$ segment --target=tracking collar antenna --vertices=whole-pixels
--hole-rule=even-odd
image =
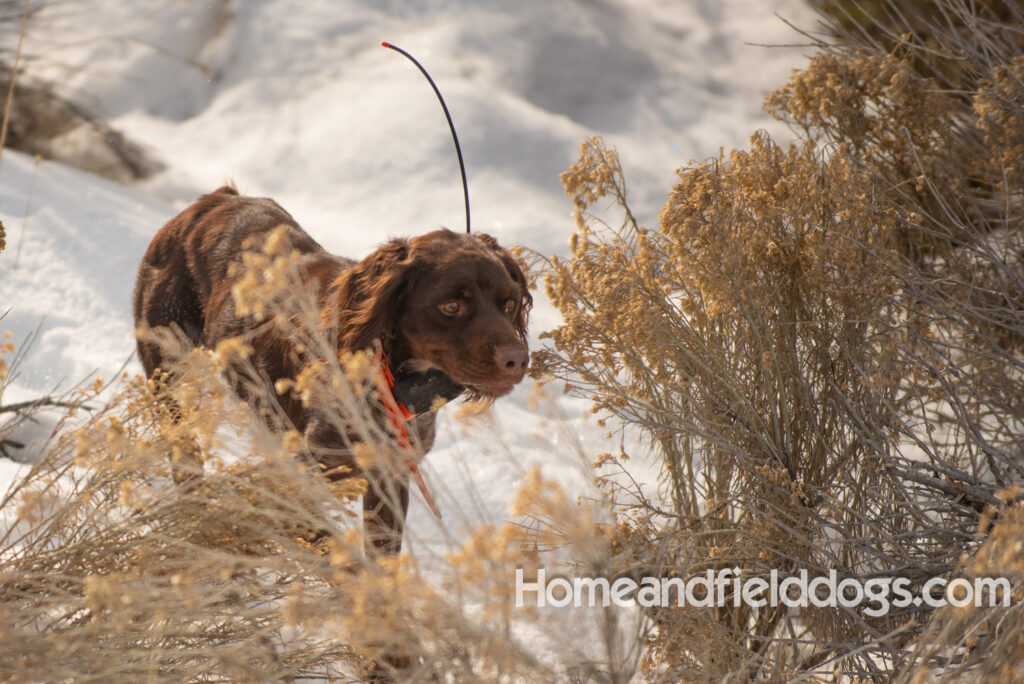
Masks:
[[[458,158],[462,181],[464,197],[466,233],[471,234],[469,195],[467,177],[461,148],[453,121],[444,99],[437,85],[422,64],[409,53],[401,48],[385,41],[381,43],[383,47],[391,49],[403,55],[417,67],[430,84],[442,107],[452,135]]]

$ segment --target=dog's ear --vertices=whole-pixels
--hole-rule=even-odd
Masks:
[[[486,234],[476,234],[477,239],[493,251],[505,267],[509,275],[517,284],[520,290],[520,300],[513,326],[525,344],[527,340],[527,329],[528,317],[533,301],[529,291],[528,282],[521,268],[512,253],[500,246],[495,238]]]
[[[382,339],[386,342],[393,336],[400,310],[401,301],[411,282],[413,272],[409,244],[406,240],[396,239],[385,244],[339,277],[335,293],[335,299],[338,342],[340,349],[357,351],[370,348],[375,340]]]

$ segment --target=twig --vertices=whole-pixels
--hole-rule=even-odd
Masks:
[[[47,407],[72,408],[81,408],[88,411],[93,411],[92,407],[80,402],[56,400],[49,396],[36,399],[0,406],[0,413],[19,412],[28,409]]]
[[[962,482],[947,481],[918,472],[901,468],[891,464],[885,464],[885,468],[900,478],[925,486],[943,493],[955,501],[962,500],[964,504],[981,512],[989,505],[997,509],[1000,503],[998,498],[982,487]]]

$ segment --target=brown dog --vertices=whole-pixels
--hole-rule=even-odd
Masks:
[[[204,196],[166,224],[153,239],[140,266],[134,294],[134,315],[137,328],[176,327],[192,345],[212,348],[223,340],[241,335],[254,350],[254,364],[271,384],[293,377],[313,360],[283,333],[257,329],[251,320],[237,315],[231,289],[241,274],[242,243],[284,225],[293,248],[301,254],[298,265],[303,284],[314,292],[328,339],[337,340],[337,352],[370,349],[378,342],[392,369],[404,371],[414,386],[421,375],[446,398],[462,392],[487,399],[507,394],[523,377],[528,364],[526,322],[532,302],[523,273],[510,254],[488,235],[467,235],[441,230],[407,240],[393,239],[358,263],[329,254],[298,226],[292,217],[272,200],[243,197],[231,186]],[[293,399],[279,398],[280,407],[292,425],[274,425],[275,430],[292,426],[306,437],[314,458],[338,477],[365,476],[371,484],[363,502],[367,550],[391,554],[400,551],[408,498],[408,469],[398,475],[359,471],[341,433]],[[170,367],[174,359],[164,359],[159,344],[140,338],[137,352],[147,375]],[[427,411],[406,423],[426,453],[434,439],[434,413]]]

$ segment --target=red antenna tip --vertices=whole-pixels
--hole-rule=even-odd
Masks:
[[[381,44],[382,46],[388,48],[392,46],[388,43],[389,42],[384,41]]]

